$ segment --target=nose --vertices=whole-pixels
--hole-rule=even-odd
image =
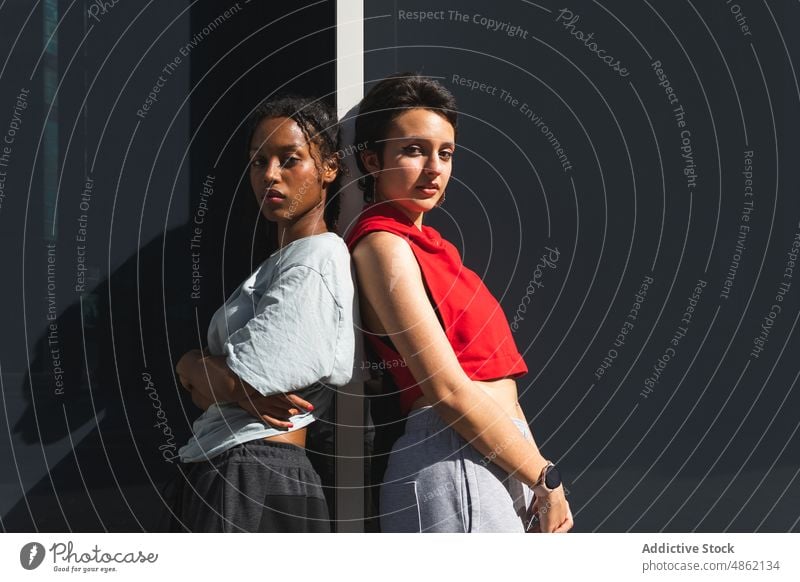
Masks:
[[[272,184],[280,182],[281,174],[281,165],[278,159],[273,159],[268,162],[265,166],[264,172],[263,179],[265,183]]]
[[[442,165],[443,163],[437,155],[432,155],[427,158],[425,165],[423,169],[427,176],[434,178],[442,173]]]

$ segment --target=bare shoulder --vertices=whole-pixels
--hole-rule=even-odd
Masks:
[[[411,273],[420,271],[410,245],[404,238],[396,234],[384,231],[377,231],[365,235],[358,243],[351,254],[357,268],[366,268],[383,271],[388,269],[396,272],[398,268],[409,269]]]
[[[353,250],[353,258],[359,282],[359,288],[369,302],[379,310],[381,304],[395,310],[413,303],[416,307],[431,308],[424,286],[422,272],[409,242],[399,235],[383,231],[378,231],[366,235]]]

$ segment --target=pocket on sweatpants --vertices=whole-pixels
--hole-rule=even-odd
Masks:
[[[380,519],[381,531],[385,532],[408,533],[420,533],[421,529],[419,509],[419,501],[417,493],[417,481],[402,482],[386,483],[381,484],[380,505]]]

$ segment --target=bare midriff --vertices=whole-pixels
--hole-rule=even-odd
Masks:
[[[486,381],[477,381],[473,380],[473,383],[481,388],[489,396],[512,418],[524,420],[524,416],[518,402],[518,396],[516,383],[514,379],[510,378],[501,378],[501,379]],[[434,401],[424,395],[413,402],[411,409],[413,410],[425,406],[433,405]]]
[[[300,447],[305,448],[307,428],[302,428],[297,430],[284,433],[268,437],[264,437],[264,440],[292,444]]]

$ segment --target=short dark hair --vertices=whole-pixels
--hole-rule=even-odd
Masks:
[[[340,201],[341,179],[346,167],[339,162],[340,138],[339,126],[335,110],[320,99],[316,99],[294,95],[285,95],[270,99],[258,105],[251,114],[247,124],[247,140],[246,145],[249,160],[249,149],[254,135],[259,125],[263,120],[281,117],[292,118],[301,129],[307,141],[316,145],[321,158],[317,164],[318,171],[322,172],[322,165],[326,162],[334,165],[337,169],[337,178],[328,186],[324,216],[325,223],[329,230],[336,231],[340,210]]]
[[[433,111],[445,117],[457,134],[457,105],[453,94],[437,81],[413,72],[391,74],[374,85],[361,101],[355,123],[355,145],[361,149],[372,150],[382,155],[384,144],[383,140],[388,132],[391,121],[409,109],[421,108]],[[359,181],[359,186],[364,192],[365,202],[374,199],[374,177],[369,173],[358,154],[356,158],[358,167],[364,175]]]

